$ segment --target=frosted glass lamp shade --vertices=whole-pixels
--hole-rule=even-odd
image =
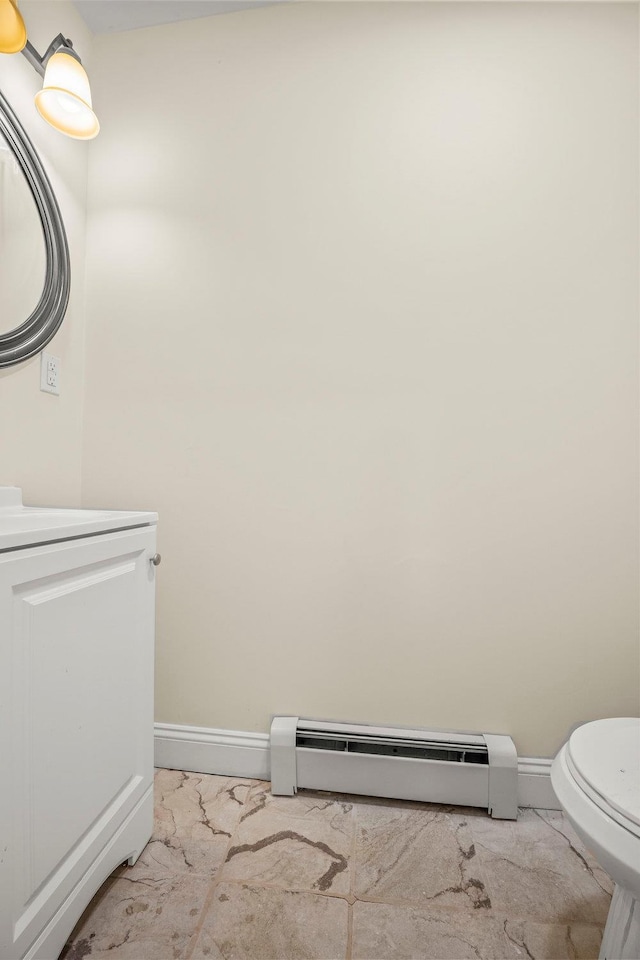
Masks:
[[[27,39],[26,26],[14,0],[0,0],[0,53],[12,54],[20,52],[25,46]]]
[[[98,119],[92,109],[91,92],[86,72],[77,58],[64,50],[60,50],[51,56],[46,66],[43,87],[35,96],[35,105],[41,116],[57,130],[75,139],[93,139],[100,130]]]

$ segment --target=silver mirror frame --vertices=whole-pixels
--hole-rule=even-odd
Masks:
[[[0,93],[0,130],[7,142],[27,181],[39,214],[43,230],[46,253],[46,264],[44,288],[38,304],[28,318],[19,326],[7,333],[0,334],[0,368],[23,362],[41,351],[57,332],[64,318],[68,304],[70,289],[70,263],[68,243],[60,210],[48,177],[32,143],[4,96]]]

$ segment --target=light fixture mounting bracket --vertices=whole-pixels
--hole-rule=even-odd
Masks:
[[[64,37],[60,32],[49,45],[42,57],[28,39],[21,52],[37,72],[44,78],[45,70],[48,61],[53,54],[63,49],[66,54],[81,62],[80,58],[73,48],[72,40]]]

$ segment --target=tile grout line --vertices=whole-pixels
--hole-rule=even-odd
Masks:
[[[184,960],[190,960],[196,948],[204,923],[206,917],[212,905],[214,896],[217,888],[222,880],[221,876],[223,867],[225,863],[233,840],[241,821],[241,815],[245,806],[250,802],[253,793],[258,784],[249,787],[249,789],[246,800],[241,806],[238,812],[238,820],[230,835],[224,852],[224,856],[214,875],[199,918],[184,955]]]
[[[197,945],[204,922],[205,917],[211,905],[215,891],[219,882],[217,875],[212,881],[204,901],[202,909],[194,930],[189,940],[184,956],[184,960],[190,960]]]
[[[335,893],[311,889],[307,887],[285,886],[274,881],[271,882],[251,877],[222,877],[220,881],[230,885],[237,886],[245,886],[255,888],[299,894],[305,894],[314,897],[326,899],[339,899],[348,902],[349,897],[349,893]]]
[[[563,926],[574,924],[591,928],[604,929],[605,922],[576,917],[561,920],[529,914],[508,914],[508,910],[497,910],[493,908],[481,912],[473,908],[450,905],[438,905],[432,913],[443,918],[447,916],[502,921],[506,919],[510,922],[526,922],[554,926]],[[325,899],[344,900],[349,907],[350,894],[341,894],[314,890],[302,887],[291,887],[252,878],[229,878],[221,877],[214,880],[214,884],[223,883],[236,886],[299,894]],[[353,896],[354,902],[375,905],[386,905],[394,907],[417,909],[425,906],[424,901],[419,899],[412,900],[389,897],[385,898],[376,898],[367,894]]]
[[[353,942],[353,904],[355,900],[355,894],[356,878],[355,880],[356,866],[357,834],[358,827],[357,822],[357,807],[354,803],[352,806],[352,829],[350,867],[350,880],[348,901],[347,931],[346,960],[352,960]]]

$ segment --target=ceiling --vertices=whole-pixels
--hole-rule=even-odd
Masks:
[[[287,0],[74,0],[75,6],[93,34],[103,34],[127,31],[149,26],[236,12],[246,9],[269,5]]]

